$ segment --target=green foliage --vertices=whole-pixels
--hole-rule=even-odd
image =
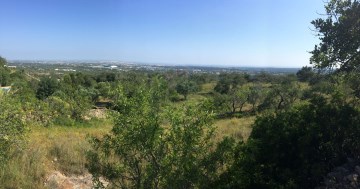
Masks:
[[[248,101],[250,93],[250,88],[247,86],[240,86],[242,87],[237,87],[232,89],[227,93],[229,94],[215,94],[213,99],[214,105],[219,112],[219,113],[223,113],[224,112],[233,114],[237,112],[241,112],[243,107]]]
[[[87,74],[84,74],[80,72],[76,72],[78,73],[71,73],[64,76],[63,79],[64,84],[74,87],[78,86],[91,87],[95,84],[95,80],[94,79],[91,75]]]
[[[250,103],[253,107],[253,111],[255,111],[255,106],[258,104],[263,92],[259,87],[254,87],[249,85],[245,85],[250,79],[250,75],[245,74],[230,73],[232,74],[219,74],[219,80],[214,88],[215,93],[212,95],[213,99],[214,109],[221,115],[233,115],[238,112],[241,113],[243,108],[246,103]],[[259,86],[259,84],[256,85]]]
[[[0,96],[0,168],[2,163],[6,161],[9,157],[8,158],[9,153],[12,148],[21,148],[23,144],[24,134],[26,130],[25,126],[22,119],[23,115],[21,110],[21,106],[15,101],[8,96]]]
[[[360,51],[360,27],[359,23],[360,15],[360,2],[357,0],[330,0],[325,6],[326,14],[326,18],[319,18],[311,22],[315,28],[321,41],[319,45],[316,45],[313,51],[311,51],[312,55],[310,62],[318,68],[329,68],[327,69],[337,68],[341,71],[349,72],[352,71],[359,71]]]
[[[6,59],[0,56],[0,67],[4,67],[7,63]]]
[[[178,83],[176,87],[176,91],[180,94],[184,96],[185,100],[187,99],[188,94],[199,91],[200,89],[199,85],[196,83],[192,81],[185,81]]]
[[[54,97],[47,101],[52,108],[55,112],[54,112],[58,117],[57,121],[64,123],[72,123],[75,121],[82,121],[84,114],[87,110],[91,108],[92,96],[92,91],[81,86],[76,88],[68,88],[66,89],[62,88],[62,90],[57,92],[53,94]],[[71,118],[73,121],[67,120],[67,119]]]
[[[260,104],[259,109],[262,110],[269,109],[278,111],[279,110],[286,109],[290,107],[294,104],[294,102],[300,98],[301,94],[300,86],[297,82],[293,82],[288,80],[284,80],[279,84],[273,84],[270,89],[267,93],[265,98],[263,102]]]
[[[96,76],[96,81],[99,82],[114,82],[117,78],[116,79],[116,74],[111,72],[110,73],[104,72]]]
[[[213,135],[212,120],[212,114],[206,110],[207,105],[181,106],[177,108],[167,108],[163,109],[161,104],[163,95],[159,94],[161,86],[161,82],[156,82],[149,86],[140,86],[129,96],[120,86],[116,92],[118,94],[114,109],[118,112],[115,120],[115,124],[111,133],[101,138],[92,138],[91,142],[94,149],[88,153],[88,169],[95,177],[97,181],[101,175],[110,181],[114,187],[133,188],[192,188],[207,184],[208,180],[214,179],[217,175],[214,170],[222,166],[224,162],[220,162],[227,154],[224,145],[219,145],[223,148],[212,153],[213,144],[209,141]]]
[[[5,68],[1,68],[0,66],[0,86],[5,86],[10,85],[10,76],[9,71]]]
[[[305,104],[277,114],[271,114],[258,118],[255,123],[250,137],[247,143],[238,146],[238,150],[235,154],[235,162],[226,175],[230,178],[223,178],[228,188],[313,188],[320,182],[325,174],[335,166],[340,165],[345,162],[349,158],[360,158],[359,150],[360,144],[358,140],[360,136],[360,112],[347,105],[340,105],[328,104],[322,97],[318,97],[311,100],[312,104]]]
[[[359,86],[360,80],[360,74],[357,72],[351,72],[347,74],[345,79],[347,80],[345,81],[347,84],[352,90],[352,95],[356,97],[358,101],[360,98],[360,84]]]
[[[243,74],[231,73],[233,74],[220,74],[219,76],[219,80],[216,86],[215,85],[214,91],[215,91],[221,94],[227,94],[232,90],[230,89],[234,89],[246,83],[249,78],[249,75]]]
[[[296,75],[298,79],[298,81],[304,82],[308,82],[308,81],[312,80],[313,76],[314,78],[315,73],[312,68],[313,67],[309,67],[305,66],[306,67],[302,67],[302,69],[297,72]]]
[[[275,81],[277,77],[269,73],[263,72],[261,72],[257,74],[252,77],[252,82],[257,82],[270,83],[274,81],[274,79]]]
[[[10,85],[10,74],[9,70],[5,67],[7,63],[6,59],[0,56],[0,86],[5,86]]]
[[[36,93],[36,97],[41,100],[43,100],[45,99],[54,93],[58,88],[58,83],[56,79],[54,78],[44,77],[40,80]]]
[[[252,112],[255,113],[257,110],[257,105],[258,105],[263,101],[264,95],[264,87],[262,85],[258,84],[252,84],[254,85],[250,86],[249,90],[248,101],[250,105],[251,103],[252,108]]]

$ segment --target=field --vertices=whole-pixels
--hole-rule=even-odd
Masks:
[[[32,188],[37,189],[48,188],[48,182],[49,175],[59,172],[68,178],[73,177],[77,178],[88,174],[85,166],[86,162],[85,154],[90,147],[88,140],[88,136],[101,136],[109,132],[113,125],[113,120],[106,118],[101,119],[93,119],[87,123],[83,123],[72,126],[53,125],[49,127],[39,126],[30,126],[27,135],[28,140],[25,149],[13,152],[13,157],[7,164],[4,169],[0,171],[0,182],[4,188]],[[251,125],[255,119],[254,115],[252,117],[216,119],[214,123],[216,130],[214,141],[219,141],[222,137],[227,136],[246,140],[249,136],[251,132]],[[202,95],[195,94],[190,97],[189,101],[196,101],[203,98]]]
[[[206,187],[217,188],[231,179],[235,188],[243,184],[247,184],[245,188],[256,188],[246,180],[260,181],[257,186],[269,185],[263,178],[275,179],[275,186],[288,187],[287,181],[277,181],[276,174],[290,179],[294,178],[299,186],[316,186],[323,177],[333,166],[332,160],[321,166],[320,172],[309,173],[312,180],[311,184],[300,174],[308,166],[316,165],[320,162],[308,160],[320,148],[331,151],[332,148],[323,148],[322,144],[330,144],[336,147],[342,146],[339,139],[318,138],[318,128],[328,136],[336,137],[350,137],[352,142],[358,135],[347,136],[347,130],[356,131],[357,120],[345,116],[357,116],[357,110],[343,105],[356,100],[351,94],[353,89],[345,83],[335,82],[328,75],[317,75],[311,69],[303,68],[303,75],[258,73],[253,75],[241,72],[197,73],[182,70],[158,71],[139,70],[129,71],[108,70],[104,72],[95,69],[73,73],[59,73],[51,70],[58,65],[53,65],[39,72],[26,70],[4,70],[10,72],[8,83],[14,83],[11,87],[11,92],[3,92],[0,98],[0,108],[8,111],[1,111],[0,127],[4,127],[0,136],[0,159],[4,162],[0,171],[0,184],[5,188],[91,188],[94,180],[112,186],[126,185],[130,188],[136,185],[140,188],[147,182],[152,182],[151,188],[172,188],[176,186],[200,188]],[[307,165],[291,169],[292,174],[286,175],[286,171],[292,164],[291,158]],[[339,155],[338,162],[343,162],[342,155],[345,151],[334,151],[329,153],[318,153],[317,158],[329,158],[326,154],[334,153]],[[350,125],[343,135],[332,134],[342,124]],[[339,118],[332,120],[327,119],[328,110]],[[346,144],[349,150],[356,149],[356,142]],[[330,121],[336,128],[329,130],[326,121]],[[311,141],[323,141],[317,147]],[[97,137],[90,143],[91,136]],[[298,156],[298,151],[306,155]],[[214,134],[209,128],[215,128]],[[344,114],[344,111],[354,112]],[[309,127],[313,124],[319,127]]]

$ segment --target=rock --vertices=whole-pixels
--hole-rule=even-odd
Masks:
[[[351,174],[347,176],[346,175],[346,179],[351,182],[357,182],[358,175],[356,174]]]
[[[349,169],[348,171],[345,167],[341,166],[340,167],[336,167],[334,170],[334,172],[339,172],[343,174],[345,174],[349,173]]]
[[[335,168],[330,172],[329,172],[320,186],[316,187],[318,189],[351,189],[360,188],[360,184],[358,181],[360,173],[360,166],[357,166],[355,161],[349,158],[347,163]]]
[[[355,170],[357,174],[360,174],[360,166],[355,166]]]
[[[89,189],[93,188],[92,178],[92,174],[79,175],[67,176],[58,171],[55,171],[49,175],[46,180],[45,185],[47,187],[53,189]],[[109,184],[104,179],[100,178],[100,181],[104,184],[102,185],[106,186]]]

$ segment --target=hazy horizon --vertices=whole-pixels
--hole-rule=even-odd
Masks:
[[[105,1],[82,0],[76,1],[65,0],[61,1],[52,1],[38,0],[34,1],[18,0],[6,0],[0,2],[2,9],[0,13],[0,24],[4,27],[0,32],[0,55],[9,60],[112,60],[150,64],[215,66],[238,67],[261,67],[298,68],[309,64],[309,52],[318,41],[311,31],[310,21],[320,16],[317,14],[323,10],[323,1],[319,0],[290,1],[282,0],[274,2],[265,0],[223,1],[211,0],[189,1],[160,0],[152,1],[117,1],[113,0]]]
[[[27,63],[34,62],[42,62],[55,63],[55,64],[59,62],[74,63],[85,63],[83,64],[102,63],[110,64],[112,63],[115,65],[120,63],[133,64],[145,65],[162,66],[177,66],[184,67],[188,66],[195,67],[204,67],[233,68],[231,67],[238,68],[273,68],[278,69],[276,68],[291,69],[302,69],[300,68],[304,66],[303,65],[298,67],[274,66],[261,66],[253,65],[255,66],[243,64],[245,65],[238,65],[216,64],[179,64],[167,63],[145,62],[126,61],[118,60],[97,60],[75,59],[67,59],[69,60],[63,59],[8,59],[7,61],[11,63],[18,62],[23,62]]]

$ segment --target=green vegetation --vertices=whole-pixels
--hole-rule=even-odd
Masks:
[[[13,148],[20,148],[23,146],[24,136],[26,128],[24,123],[22,119],[22,113],[19,106],[18,102],[14,101],[6,96],[2,95],[0,98],[0,110],[1,108],[0,117],[0,163],[2,164],[9,159],[9,154]]]
[[[359,69],[360,53],[359,49],[360,43],[360,27],[358,22],[360,15],[360,2],[356,0],[331,0],[325,5],[326,14],[326,18],[320,18],[313,21],[312,22],[320,38],[321,42],[320,44],[316,45],[312,52],[311,62],[318,68],[334,69],[339,67],[338,71],[350,72],[354,71],[358,73]]]
[[[335,167],[344,164],[350,159],[360,163],[360,133],[359,40],[360,3],[356,1],[331,0],[326,6],[327,18],[320,18],[312,22],[319,33],[321,42],[312,52],[311,62],[315,67],[304,67],[295,74],[277,74],[261,73],[250,75],[246,73],[228,72],[219,74],[178,71],[149,71],[143,70],[98,72],[93,70],[62,74],[52,72],[40,73],[6,67],[6,60],[0,57],[0,85],[11,85],[11,91],[0,91],[0,183],[3,188],[46,188],[47,175],[56,170],[67,175],[81,175],[91,173],[96,187],[121,188],[313,188],[320,185],[325,175]]]

